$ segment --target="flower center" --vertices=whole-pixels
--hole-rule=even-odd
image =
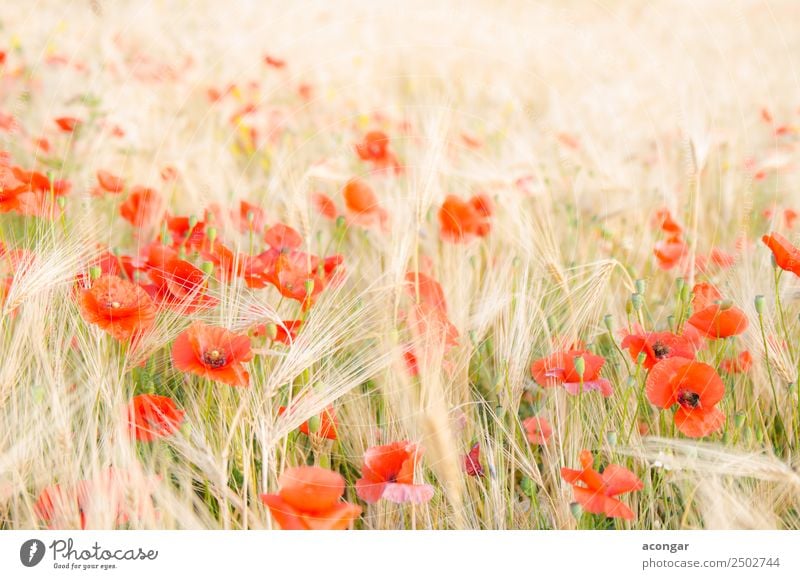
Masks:
[[[119,301],[108,299],[106,303],[106,308],[109,309],[118,309],[121,307],[121,303]]]
[[[664,344],[660,341],[656,341],[653,345],[653,351],[656,358],[661,359],[665,358],[669,355],[670,349]]]
[[[697,408],[700,404],[700,395],[694,392],[682,391],[678,396],[677,400],[679,404],[683,406],[687,406],[691,408]]]
[[[214,350],[203,353],[203,362],[207,367],[214,368],[218,368],[222,367],[226,365],[226,356],[218,350]]]

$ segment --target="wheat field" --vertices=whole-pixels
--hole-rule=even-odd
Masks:
[[[800,211],[800,36],[800,4],[791,0],[529,1],[344,2],[38,0],[0,5],[0,528],[195,529],[351,528],[360,529],[797,529],[800,524],[799,271],[795,209]]]

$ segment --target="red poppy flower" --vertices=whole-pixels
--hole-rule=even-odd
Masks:
[[[722,299],[721,293],[712,285],[705,282],[694,286],[694,295],[692,303],[694,313],[686,322],[710,338],[724,338],[741,334],[747,329],[749,322],[744,312],[727,301]]]
[[[356,483],[356,490],[359,497],[369,503],[374,503],[383,498],[395,503],[423,503],[429,501],[433,496],[434,491],[432,486],[425,484],[414,484],[414,473],[415,467],[423,452],[418,446],[407,441],[401,441],[386,445],[371,447],[365,452],[362,476]]]
[[[615,497],[628,492],[637,491],[643,489],[643,483],[633,472],[621,466],[613,464],[607,465],[602,474],[593,469],[593,456],[588,450],[582,450],[580,454],[581,470],[562,468],[561,473],[562,478],[573,487],[575,500],[588,512],[594,514],[603,514],[608,517],[632,520],[636,517],[629,507]]]
[[[103,275],[94,282],[90,288],[82,291],[78,302],[83,317],[88,322],[96,325],[120,341],[127,341],[142,334],[151,328],[154,322],[156,309],[150,297],[140,286],[115,276]]]
[[[145,394],[134,396],[128,407],[127,416],[130,430],[137,440],[147,442],[170,436],[177,432],[184,419],[184,412],[177,408],[173,400],[168,397],[151,394]]]
[[[776,265],[783,270],[792,272],[796,275],[800,276],[800,250],[789,242],[786,238],[779,233],[774,232],[769,235],[762,236],[762,240],[773,253]]]
[[[366,134],[361,142],[355,145],[355,149],[359,157],[364,161],[371,162],[377,171],[391,169],[400,173],[401,167],[396,157],[389,147],[390,141],[389,137],[382,131],[371,131]]]
[[[713,368],[707,364],[683,358],[670,358],[655,365],[647,377],[646,386],[647,397],[654,406],[666,409],[678,403],[679,407],[674,414],[674,421],[677,428],[687,436],[695,438],[706,436],[720,429],[725,421],[725,416],[715,405],[721,401],[724,394],[724,384]]]
[[[304,466],[286,469],[280,476],[278,494],[263,494],[260,498],[268,507],[273,518],[283,530],[346,530],[361,513],[361,507],[341,501],[345,487],[345,480],[340,474],[324,468],[311,466]]]
[[[54,119],[59,128],[64,132],[72,132],[82,123],[79,119],[72,117],[61,117]]]
[[[137,228],[149,226],[156,218],[160,208],[161,200],[157,192],[150,188],[139,186],[135,186],[126,200],[120,207],[120,213],[123,218]]]
[[[683,228],[674,220],[668,208],[660,208],[655,214],[653,218],[653,226],[663,232],[670,237],[677,238],[681,236],[683,232]]]
[[[126,184],[123,179],[105,170],[98,170],[96,175],[100,187],[106,192],[115,194],[123,192]]]
[[[286,67],[286,61],[269,55],[265,55],[264,60],[265,64],[274,68],[280,69]]]
[[[375,194],[370,186],[360,179],[352,179],[344,185],[343,194],[346,208],[351,218],[355,223],[366,226],[370,226],[378,223],[383,226],[387,222],[388,216],[386,212],[380,205]]]
[[[177,369],[233,386],[249,387],[249,375],[242,364],[251,360],[253,356],[250,346],[250,341],[247,336],[233,333],[224,328],[207,325],[201,322],[195,322],[177,337],[172,349],[172,360]]]
[[[464,470],[468,476],[479,477],[484,477],[484,470],[480,462],[480,443],[476,443],[464,457]]]
[[[442,238],[452,242],[460,242],[476,237],[485,237],[489,233],[491,225],[488,219],[492,210],[490,202],[486,196],[477,196],[465,202],[454,195],[448,195],[441,207],[438,214]]]
[[[303,243],[302,236],[294,229],[286,225],[280,223],[271,227],[265,232],[264,239],[270,247],[279,251],[298,249]]]
[[[215,305],[218,301],[206,293],[206,283],[207,277],[204,272],[188,262],[173,256],[166,256],[163,263],[150,259],[147,264],[151,266],[148,270],[149,277],[153,282],[154,297],[161,304],[172,309],[185,313],[189,313]]]
[[[333,405],[330,405],[318,415],[319,421],[319,427],[314,433],[315,436],[332,440],[338,439],[338,423]],[[309,421],[305,421],[299,426],[299,430],[307,436],[311,436],[309,425]],[[283,415],[288,409],[282,405],[279,409],[279,415]]]
[[[729,358],[722,360],[720,366],[722,370],[730,374],[743,373],[749,372],[752,366],[753,360],[752,356],[749,351],[744,351],[734,358]]]
[[[687,245],[681,240],[677,238],[670,238],[657,242],[654,248],[654,254],[657,260],[659,267],[664,270],[669,270],[679,265],[688,253],[689,249]]]
[[[328,219],[333,220],[337,218],[338,214],[338,210],[334,201],[328,196],[322,193],[316,193],[312,195],[312,204],[316,211],[322,216]]]
[[[457,345],[459,333],[448,317],[445,296],[440,284],[433,278],[421,272],[408,272],[405,277],[407,294],[413,298],[415,302],[411,310],[410,323],[411,328],[417,336],[428,338],[434,336],[440,338],[445,346],[449,348]]]
[[[94,521],[103,524],[124,525],[132,519],[154,518],[156,513],[152,495],[159,481],[157,477],[147,476],[132,470],[124,470],[116,468],[106,468],[90,479],[83,480],[72,486],[68,486],[56,484],[42,489],[34,506],[34,513],[52,529],[80,528],[85,530]]]
[[[605,359],[586,350],[573,349],[565,352],[557,352],[547,357],[534,361],[531,367],[532,376],[538,384],[544,387],[555,387],[561,384],[570,394],[577,395],[581,390],[581,377],[575,366],[575,359],[581,357],[584,361],[584,370],[582,387],[584,391],[599,390],[606,398],[612,394],[612,386],[608,379],[600,377],[600,371],[605,363]]]
[[[251,230],[256,231],[261,231],[265,224],[266,216],[263,209],[249,202],[242,200],[239,205],[239,209],[238,213],[232,211],[233,219],[236,223],[238,229],[240,233],[245,233]]]
[[[542,445],[547,443],[553,432],[548,420],[543,417],[533,416],[526,419],[522,422],[523,427],[525,430],[527,439],[531,444]]]
[[[697,349],[693,341],[685,336],[681,336],[668,332],[645,332],[637,325],[635,333],[628,334],[626,330],[620,346],[629,350],[632,360],[637,361],[640,354],[645,353],[644,368],[648,370],[661,360],[672,357],[694,358]]]

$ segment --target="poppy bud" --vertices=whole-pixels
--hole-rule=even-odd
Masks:
[[[335,225],[337,229],[342,230],[344,229],[346,224],[346,220],[344,216],[338,216],[336,220],[336,224]]]
[[[520,486],[522,490],[525,495],[532,498],[535,489],[535,485],[531,479],[527,477],[523,477],[520,482]]]
[[[321,420],[319,416],[315,415],[310,418],[307,423],[308,425],[308,429],[310,433],[315,433],[319,432],[321,425]]]
[[[643,299],[640,293],[633,293],[631,296],[631,302],[633,309],[637,311],[641,310],[643,303]]]
[[[646,360],[647,360],[647,356],[644,352],[640,352],[637,358],[637,365],[642,366],[643,366]]]
[[[667,321],[670,332],[674,333],[675,331],[675,319],[674,315],[671,315],[667,316]]]
[[[735,424],[737,428],[741,428],[744,424],[746,419],[746,415],[742,412],[738,412],[735,416]]]
[[[726,444],[729,443],[730,443],[731,435],[730,437],[730,432],[724,432],[723,436],[722,437],[722,442]]]
[[[582,381],[585,371],[585,361],[582,356],[578,356],[573,359],[573,363],[576,371]]]
[[[321,454],[321,456],[319,456],[319,466],[323,468],[330,469],[331,464],[330,457],[328,454]]]
[[[731,299],[720,300],[719,305],[721,310],[725,310],[729,309],[733,307],[733,303]]]
[[[469,337],[470,341],[473,345],[476,349],[479,345],[479,343],[477,333],[475,330],[470,330],[469,333]]]
[[[797,391],[797,384],[794,382],[793,382],[788,385],[788,389],[790,394],[795,394]]]
[[[635,284],[636,292],[639,294],[644,295],[646,287],[646,281],[643,279],[636,279]]]
[[[210,244],[214,245],[213,244],[216,239],[217,235],[217,230],[214,226],[210,226],[206,228],[206,234],[209,240]]]
[[[635,388],[637,385],[636,379],[632,376],[629,376],[626,381],[626,387],[631,388]]]
[[[610,446],[616,446],[616,445],[618,441],[618,437],[617,432],[613,431],[609,431],[608,433],[607,431],[606,437],[607,441]]]
[[[625,304],[625,308],[626,312],[627,315],[631,315],[633,312],[633,308],[632,303],[629,299]]]
[[[570,504],[570,509],[573,515],[576,519],[580,519],[583,513],[583,510],[580,504],[576,502],[574,502]]]
[[[189,436],[191,432],[191,421],[188,420],[184,420],[181,424],[179,430],[184,436]]]
[[[692,291],[688,284],[687,286],[685,283],[681,289],[680,296],[682,301],[689,301]]]
[[[213,274],[214,268],[214,266],[213,262],[208,261],[204,261],[201,265],[201,269],[205,274],[209,276]]]
[[[765,300],[763,295],[756,295],[754,302],[756,312],[760,315],[762,315],[764,311]]]
[[[255,218],[255,213],[251,210],[247,212],[246,217],[247,221],[251,224],[254,222]]]
[[[189,223],[189,227],[192,229],[197,225],[198,221],[198,219],[196,215],[190,215],[188,223]]]
[[[605,315],[603,320],[604,324],[607,329],[609,333],[613,333],[613,318],[610,314],[606,314],[608,315]]]
[[[504,417],[505,413],[505,409],[501,406],[497,405],[495,409],[495,413],[497,417],[502,419]]]
[[[267,337],[271,340],[274,340],[277,336],[277,327],[275,323],[268,323],[266,326],[266,333]]]
[[[67,200],[65,197],[61,196],[56,199],[56,200],[58,207],[63,210],[66,206]]]
[[[179,259],[184,260],[186,259],[186,251],[184,246],[182,244],[179,249],[178,255]]]
[[[307,279],[305,282],[304,286],[305,286],[306,295],[310,295],[313,293],[314,289],[314,280],[312,279]]]
[[[89,275],[91,280],[95,280],[102,276],[102,271],[101,267],[97,266],[91,266],[89,269]]]

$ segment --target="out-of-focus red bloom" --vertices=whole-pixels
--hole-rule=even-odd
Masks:
[[[401,441],[386,445],[371,447],[365,453],[361,479],[356,480],[356,490],[359,497],[369,503],[374,503],[382,498],[395,503],[425,503],[433,497],[434,490],[432,486],[425,484],[414,484],[414,472],[416,464],[421,458],[423,451],[420,447],[407,441]]]
[[[776,232],[762,237],[763,243],[772,251],[776,265],[781,269],[793,273],[800,277],[800,250],[792,244],[784,236]]]
[[[703,273],[709,273],[714,267],[723,270],[732,267],[736,262],[736,256],[718,248],[712,248],[709,255],[697,255],[695,259],[695,266],[698,272]]]
[[[730,374],[743,373],[749,372],[752,366],[753,360],[752,356],[749,351],[744,351],[734,358],[729,358],[722,360],[720,366],[722,370]]]
[[[441,285],[433,278],[421,272],[408,272],[405,277],[407,294],[414,299],[414,305],[411,310],[410,324],[417,337],[424,338],[439,338],[445,347],[450,348],[457,345],[459,333],[448,317],[446,300]]]
[[[377,224],[385,226],[388,216],[385,210],[381,207],[375,194],[370,186],[365,182],[359,179],[352,179],[345,184],[343,191],[343,195],[348,215],[353,222],[365,226],[369,226]]]
[[[110,275],[103,275],[93,282],[91,287],[82,291],[78,301],[82,316],[88,322],[96,325],[121,342],[137,338],[151,328],[155,319],[156,309],[151,299],[144,289],[129,281]]]
[[[174,366],[179,370],[234,386],[249,387],[249,375],[243,364],[251,360],[253,356],[250,346],[250,340],[247,336],[233,333],[224,328],[207,325],[201,322],[195,322],[176,339],[172,349],[172,358]]]
[[[685,336],[677,335],[671,332],[646,332],[636,325],[634,333],[628,333],[624,330],[624,337],[621,343],[621,348],[628,348],[632,361],[637,361],[640,354],[645,353],[644,368],[648,370],[661,360],[672,357],[694,358],[697,348],[694,342]]]
[[[468,476],[477,477],[484,477],[484,470],[480,462],[480,443],[475,443],[470,450],[464,457],[464,470]]]
[[[312,195],[312,203],[316,211],[322,216],[328,219],[333,220],[337,218],[338,214],[338,210],[334,201],[328,196],[322,193],[316,193]]]
[[[34,513],[51,529],[58,529],[102,527],[123,525],[133,519],[154,518],[158,516],[151,496],[159,482],[158,478],[142,474],[132,470],[124,470],[116,468],[109,468],[101,471],[90,479],[82,480],[72,487],[58,484],[46,487],[40,493],[34,507]]]
[[[319,437],[331,440],[336,440],[338,436],[338,422],[333,405],[330,405],[318,415],[319,421],[319,428],[313,434]],[[312,435],[309,425],[309,421],[305,421],[299,426],[299,430],[304,434],[308,436]],[[279,415],[283,415],[288,409],[284,406],[279,407]]]
[[[581,471],[562,467],[561,472],[562,478],[573,487],[575,499],[587,512],[594,514],[603,514],[608,517],[632,520],[636,517],[631,509],[615,497],[625,493],[641,490],[644,486],[640,479],[631,471],[619,465],[611,464],[606,467],[602,474],[593,469],[593,456],[588,450],[582,450],[580,454]]]
[[[240,233],[245,233],[249,231],[255,231],[260,232],[265,225],[266,217],[264,210],[260,207],[246,201],[242,200],[239,205],[239,209],[238,213],[232,211],[233,220],[236,224],[237,228]]]
[[[59,128],[64,132],[72,133],[81,123],[79,119],[72,117],[59,117],[54,120]]]
[[[575,360],[580,357],[584,362],[584,371],[582,379],[582,387],[584,391],[599,390],[606,398],[612,394],[612,386],[609,380],[600,376],[600,371],[605,363],[605,359],[586,350],[577,349],[555,353],[547,357],[534,361],[531,367],[531,375],[537,383],[544,387],[555,387],[561,385],[571,394],[576,395],[581,392],[581,377],[575,366]]]
[[[490,231],[491,226],[489,219],[493,210],[491,202],[487,196],[483,195],[473,197],[466,202],[454,195],[448,195],[441,207],[438,214],[442,238],[452,242],[461,242],[477,237],[485,237]]]
[[[130,430],[135,439],[144,442],[149,442],[157,439],[171,436],[178,431],[184,419],[184,412],[177,407],[171,398],[152,394],[142,394],[134,397],[129,404],[127,412],[127,418]]]
[[[667,409],[678,403],[679,406],[674,415],[675,426],[686,436],[697,438],[706,436],[720,429],[725,421],[725,416],[715,405],[721,401],[724,394],[724,384],[713,368],[707,364],[683,358],[670,358],[659,363],[650,371],[646,383],[646,394],[651,403],[660,408]]]
[[[655,212],[653,219],[653,226],[658,229],[659,229],[668,236],[673,237],[678,237],[682,235],[683,229],[674,219],[668,208],[662,208]]]
[[[657,260],[659,267],[664,270],[669,270],[679,265],[687,255],[689,250],[688,246],[680,238],[668,238],[656,243],[654,249],[654,254]]]
[[[749,323],[745,313],[740,309],[734,306],[728,300],[723,300],[722,296],[714,286],[708,283],[695,284],[692,304],[694,313],[686,322],[710,338],[725,338],[743,333],[747,328]]]
[[[402,168],[394,153],[390,149],[390,139],[383,131],[371,131],[366,134],[361,142],[355,145],[355,149],[360,159],[372,164],[375,170],[392,170],[396,173],[400,172]]]
[[[269,507],[271,515],[283,530],[346,530],[361,513],[361,507],[341,501],[345,487],[345,480],[339,473],[319,467],[303,466],[286,469],[280,477],[278,494],[265,494],[260,497],[263,503]]]
[[[265,64],[274,68],[281,69],[286,66],[286,61],[282,59],[277,58],[270,55],[264,55],[264,62]]]
[[[146,227],[152,224],[157,217],[160,210],[161,203],[161,199],[158,193],[153,189],[140,186],[134,186],[128,197],[120,207],[120,213],[123,218],[137,228]]]
[[[547,443],[553,432],[548,420],[543,417],[533,416],[525,419],[522,423],[523,427],[525,430],[527,439],[531,444],[542,445]]]
[[[798,212],[791,208],[784,208],[782,212],[783,222],[787,229],[793,229],[798,217]],[[764,210],[762,214],[766,220],[771,220],[779,209],[776,205],[772,205]]]
[[[264,239],[271,248],[281,251],[296,249],[302,245],[303,241],[302,236],[294,229],[284,224],[279,223],[271,227],[265,232]]]
[[[123,192],[125,188],[125,183],[123,179],[105,170],[98,170],[96,175],[100,188],[107,193],[117,194]]]

